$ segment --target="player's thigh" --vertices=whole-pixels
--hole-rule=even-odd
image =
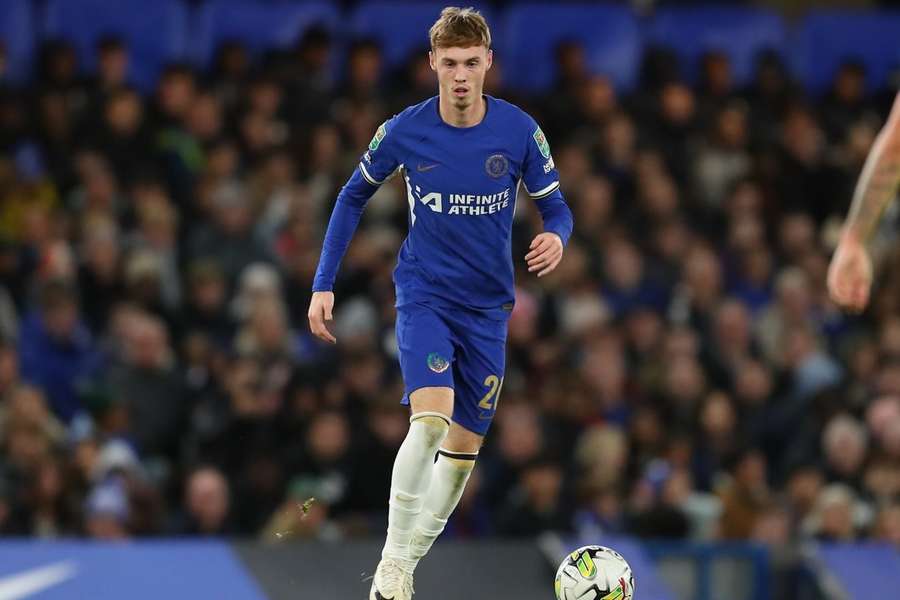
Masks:
[[[469,431],[482,437],[487,433],[497,408],[504,376],[507,326],[505,321],[500,322],[483,318],[454,323],[454,332],[458,341],[453,369],[455,388],[455,395],[453,421]]]
[[[456,359],[452,332],[442,318],[431,308],[421,305],[409,305],[398,308],[396,327],[399,359],[404,385],[404,397],[401,403],[410,405],[413,413],[426,411],[439,412],[448,416],[452,415],[455,382],[451,364]]]
[[[474,432],[454,422],[452,423],[447,437],[441,447],[450,452],[472,454],[479,452],[484,440],[484,436]]]

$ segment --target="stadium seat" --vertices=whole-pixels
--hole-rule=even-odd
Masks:
[[[256,0],[215,0],[202,6],[197,15],[191,45],[191,56],[202,66],[208,66],[220,44],[227,40],[237,40],[247,45],[251,52],[257,53],[272,48],[284,48],[290,46],[311,26],[319,24],[332,31],[338,24],[339,13],[332,3],[311,1],[293,2],[280,1],[260,2]]]
[[[31,63],[33,47],[33,37],[32,14],[29,0],[0,0],[0,41],[6,49],[8,63],[9,77],[13,82],[20,82],[27,77]]]
[[[168,62],[185,58],[189,24],[187,7],[179,0],[115,0],[47,0],[43,31],[44,38],[63,38],[72,41],[79,53],[82,66],[91,71],[95,64],[95,44],[103,35],[114,34],[123,38],[130,47],[132,82],[145,89],[152,87],[161,68]]]
[[[412,52],[428,46],[428,31],[447,2],[414,2],[398,0],[378,0],[361,4],[349,17],[349,33],[355,38],[373,38],[381,44],[388,67],[396,67],[405,63]],[[465,2],[464,6],[472,5],[480,10],[490,24],[493,24],[490,13],[483,3],[475,2]]]
[[[629,89],[635,80],[641,55],[641,43],[637,21],[627,8],[610,5],[525,4],[510,6],[495,34],[497,50],[503,54],[499,58],[504,66],[504,74],[510,87],[531,91],[549,88],[555,80],[555,48],[562,41],[571,39],[580,40],[586,48],[590,68],[593,72],[607,74],[619,89]]]
[[[756,58],[762,50],[771,49],[784,53],[787,42],[787,34],[785,24],[779,15],[769,10],[739,7],[686,6],[688,7],[660,9],[653,18],[647,30],[647,42],[668,46],[676,52],[682,60],[683,74],[691,81],[695,81],[699,73],[699,59],[704,53],[714,50],[724,52],[731,61],[735,82],[740,85],[748,83],[754,74]]]
[[[900,66],[900,44],[897,39],[900,32],[900,11],[860,12],[845,10],[822,10],[808,15],[800,24],[794,37],[791,57],[792,67],[811,93],[819,93],[827,87],[839,66],[848,59],[860,59],[867,67],[867,81],[870,92],[884,84],[891,70]]]

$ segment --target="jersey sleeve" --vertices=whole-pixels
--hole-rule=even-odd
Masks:
[[[559,188],[559,178],[546,136],[534,120],[529,118],[529,138],[526,143],[526,150],[523,171],[523,181],[526,191],[533,199],[537,200],[548,196]]]
[[[362,156],[359,163],[360,172],[367,182],[374,186],[379,186],[392,175],[401,162],[398,157],[395,128],[398,122],[398,116],[394,116],[380,125],[376,131],[367,149]]]
[[[547,139],[541,129],[533,119],[529,118],[529,138],[526,143],[526,148],[522,178],[526,191],[535,201],[543,221],[544,231],[557,234],[565,246],[573,230],[573,215],[564,200],[560,190],[559,177],[552,157]]]
[[[377,189],[396,169],[399,164],[394,147],[394,141],[389,134],[396,122],[397,116],[379,126],[357,168],[338,195],[325,235],[322,251],[312,287],[312,291],[332,291],[339,266],[357,228],[367,202]]]

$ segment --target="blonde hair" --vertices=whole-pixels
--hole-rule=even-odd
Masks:
[[[465,8],[451,6],[443,9],[439,18],[429,30],[429,37],[432,50],[439,48],[460,47],[465,48],[477,46],[491,47],[491,36],[489,27],[484,17],[478,11],[471,7]]]

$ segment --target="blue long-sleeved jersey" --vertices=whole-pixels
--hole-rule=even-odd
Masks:
[[[449,125],[440,117],[437,96],[408,108],[380,126],[349,181],[340,192],[329,223],[313,287],[314,292],[331,290],[341,261],[369,198],[384,181],[398,170],[405,181],[409,206],[409,233],[400,250],[394,275],[398,307],[415,301],[434,305],[459,306],[486,312],[509,311],[514,301],[513,263],[511,253],[512,222],[520,182],[535,201],[543,219],[544,230],[558,234],[565,245],[573,227],[572,215],[560,192],[558,176],[546,138],[536,122],[524,111],[505,101],[485,95],[488,110],[480,124],[464,128]]]

